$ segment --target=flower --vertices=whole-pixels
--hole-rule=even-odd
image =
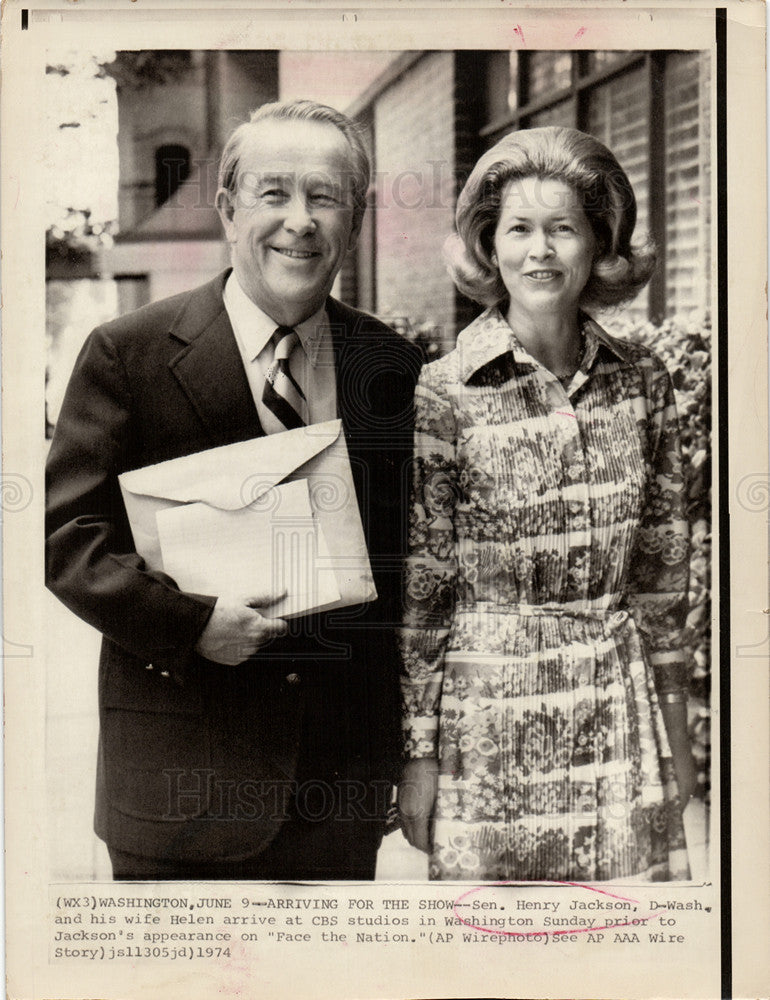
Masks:
[[[468,692],[470,685],[469,679],[464,676],[459,676],[455,678],[456,685],[456,689],[458,697],[463,698]]]
[[[498,753],[498,746],[493,740],[486,736],[483,736],[476,744],[476,748],[480,754],[487,757],[495,755]]]
[[[458,834],[449,837],[449,846],[460,853],[466,851],[470,845],[471,841],[469,835],[465,833]]]
[[[526,581],[532,576],[533,570],[533,563],[532,556],[519,549],[514,552],[512,563],[516,578],[520,581]]]
[[[668,532],[666,541],[661,552],[661,558],[666,565],[673,566],[679,563],[686,558],[688,551],[688,546],[686,540],[678,535]]]
[[[424,601],[435,592],[439,577],[431,570],[424,566],[418,565],[411,569],[408,580],[407,587],[407,592],[410,597],[417,601]]]
[[[659,533],[653,528],[643,528],[639,528],[638,536],[640,549],[644,552],[651,554],[659,552],[663,545],[663,541],[660,537]]]
[[[458,852],[448,847],[444,847],[439,854],[439,859],[442,865],[448,868],[456,866],[458,862],[459,858]]]
[[[657,806],[651,811],[650,818],[650,822],[653,829],[658,833],[662,833],[667,827],[665,809],[663,806]]]
[[[456,489],[447,469],[442,466],[434,468],[425,477],[422,488],[424,506],[428,515],[443,517],[449,516],[454,508],[456,500]]]

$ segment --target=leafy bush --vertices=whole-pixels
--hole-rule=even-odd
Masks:
[[[382,315],[381,319],[394,330],[418,346],[422,352],[425,363],[429,363],[441,356],[442,349],[447,349],[442,329],[430,321],[412,323],[408,317],[400,315]]]
[[[192,64],[190,51],[186,50],[157,50],[117,51],[114,60],[103,65],[103,70],[115,79],[119,88],[138,90],[153,86],[179,82],[190,71]]]

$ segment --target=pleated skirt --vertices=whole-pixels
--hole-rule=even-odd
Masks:
[[[477,605],[457,610],[446,655],[441,701],[439,743],[440,769],[429,877],[441,880],[500,881],[605,881],[636,876],[640,881],[689,879],[686,847],[672,759],[652,673],[633,619],[622,609],[565,608]]]

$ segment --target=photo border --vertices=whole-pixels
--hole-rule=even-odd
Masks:
[[[732,645],[736,634],[732,627],[732,566],[735,556],[731,560],[731,502],[736,484],[730,474],[729,463],[732,456],[730,420],[720,418],[713,429],[719,457],[717,477],[719,498],[713,523],[719,524],[718,558],[712,553],[712,569],[719,569],[719,596],[712,582],[711,600],[719,610],[719,755],[719,849],[721,902],[721,988],[723,997],[730,997],[736,980],[734,950],[740,942],[733,940],[734,924],[733,916],[736,881],[734,877],[732,810],[734,806],[732,757],[735,720],[731,708],[732,686],[735,681],[733,666],[734,651]],[[729,176],[728,171],[730,80],[728,69],[730,14],[735,5],[708,6],[714,11],[716,46],[715,74],[716,80],[716,106],[712,112],[712,120],[716,122],[716,176],[712,178],[712,200],[716,210],[712,214],[712,225],[716,234],[717,264],[715,269],[717,313],[717,353],[713,360],[716,377],[716,396],[720,414],[728,414],[731,401],[729,343],[729,256],[730,217],[728,213]],[[4,21],[19,13],[16,2],[9,0],[4,11]],[[717,845],[712,841],[710,847],[710,871],[716,873]],[[712,741],[716,743],[717,718],[711,698]],[[28,8],[21,8],[21,30],[29,30]],[[4,90],[4,116],[9,114],[7,86]],[[14,44],[6,26],[4,45]],[[713,760],[710,769],[712,781],[717,778]],[[464,10],[473,5],[453,4]],[[3,273],[4,286],[11,279]],[[628,10],[640,6],[623,4]],[[6,419],[6,440],[10,433]],[[15,767],[12,758],[6,766]],[[67,12],[67,4],[58,4]],[[12,661],[5,670],[13,669]]]

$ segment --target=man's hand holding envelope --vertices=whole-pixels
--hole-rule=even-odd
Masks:
[[[285,595],[264,594],[247,597],[219,597],[208,622],[195,648],[206,659],[229,666],[236,666],[255,653],[269,641],[286,633],[287,625],[284,619],[265,617],[264,613]]]
[[[217,605],[199,643],[199,652],[221,663],[238,663],[286,628],[280,619],[371,601],[376,597],[341,421],[335,420],[216,448],[122,474],[119,479],[137,551],[151,569],[159,569],[171,576],[183,591],[218,596]],[[234,636],[243,630],[243,644],[220,642],[229,625]],[[209,642],[208,632],[221,638]]]

